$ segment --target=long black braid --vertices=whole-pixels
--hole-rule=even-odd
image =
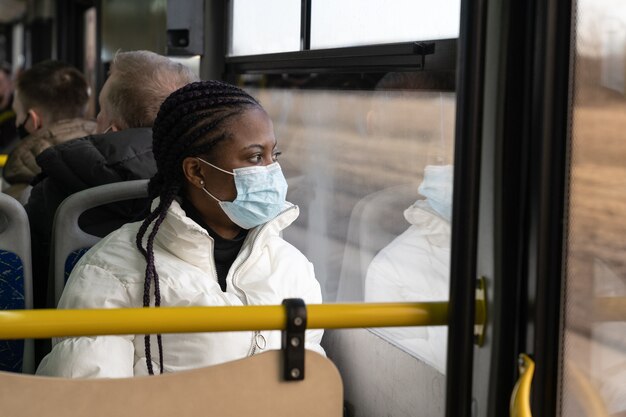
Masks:
[[[150,284],[154,281],[155,308],[161,305],[159,281],[155,265],[153,246],[155,237],[161,224],[166,217],[168,209],[176,197],[181,194],[185,181],[181,162],[187,157],[210,153],[216,144],[227,138],[227,134],[221,129],[226,120],[252,107],[261,107],[257,101],[241,89],[219,81],[203,81],[190,84],[172,93],[161,106],[153,126],[153,151],[157,167],[157,173],[149,182],[149,197],[152,202],[159,197],[159,203],[149,213],[137,232],[136,243],[137,247],[147,261],[144,289],[143,306],[150,307]],[[144,336],[147,371],[153,375],[150,335]],[[159,353],[160,372],[163,373],[163,349],[160,333],[157,337]],[[144,246],[144,237],[152,223],[154,224],[149,234]]]

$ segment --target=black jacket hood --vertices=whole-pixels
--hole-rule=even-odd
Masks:
[[[68,195],[81,190],[104,184],[131,180],[151,178],[156,172],[156,165],[152,151],[152,130],[148,128],[134,128],[120,131],[88,136],[70,141],[50,148],[40,154],[37,158],[37,163],[42,169],[42,174],[34,180],[33,185],[47,177],[53,179]]]

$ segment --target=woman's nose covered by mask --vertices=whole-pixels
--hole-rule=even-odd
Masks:
[[[244,229],[249,229],[265,223],[274,218],[283,210],[286,203],[286,195],[288,186],[279,164],[276,162],[266,166],[254,166],[234,169],[232,173],[222,169],[202,159],[197,158],[202,162],[224,173],[234,176],[237,195],[235,201],[221,201],[203,187],[204,192],[217,201],[224,212],[234,223]]]
[[[418,189],[419,194],[423,195],[432,209],[449,222],[451,221],[452,198],[453,180],[453,165],[433,165],[425,167],[423,183],[422,182]]]

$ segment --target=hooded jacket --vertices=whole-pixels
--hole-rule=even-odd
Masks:
[[[300,297],[307,303],[322,303],[320,287],[314,276],[313,267],[303,254],[280,237],[280,232],[298,217],[298,207],[291,205],[270,222],[250,230],[239,253],[226,278],[227,287],[224,293],[218,283],[213,254],[213,240],[206,230],[189,218],[175,200],[171,206],[156,235],[154,246],[155,264],[159,277],[162,306],[231,306],[280,304],[284,298]],[[137,222],[124,226],[101,241],[83,256],[72,272],[59,304],[59,308],[73,309],[142,307],[146,262],[135,246],[135,237],[142,222]],[[36,373],[42,375],[69,377],[129,377],[147,374],[143,335],[68,338],[61,340],[42,362]],[[281,345],[281,333],[277,331],[247,332],[232,332],[180,334],[166,334],[162,336],[165,373],[212,365],[245,357],[269,349],[278,349]],[[308,330],[306,334],[305,347],[324,354],[320,344],[323,330]],[[153,335],[152,344],[153,369],[158,373],[158,352],[156,339]]]
[[[450,247],[451,226],[448,221],[430,207],[427,200],[419,200],[405,211],[404,216],[411,226],[377,254],[368,268],[365,283],[365,300],[369,302],[429,301],[440,301],[447,300],[449,295]],[[443,326],[378,329],[377,331],[390,341],[434,367],[441,373],[445,373],[446,360],[447,328]]]
[[[152,132],[150,128],[136,128],[75,139],[47,149],[35,159],[43,172],[34,180],[30,197],[25,207],[29,217],[33,257],[33,278],[34,304],[36,308],[53,307],[46,302],[47,294],[50,245],[54,216],[57,208],[66,197],[81,190],[105,184],[140,179],[150,179],[156,172],[156,164],[152,152]],[[148,201],[140,199],[111,204],[87,211],[79,220],[81,228],[87,232],[102,237],[126,223],[138,220],[144,212]]]
[[[8,158],[2,173],[5,180],[13,185],[22,183],[28,185],[42,171],[38,164],[37,166],[36,157],[45,150],[50,147],[70,140],[87,136],[93,134],[96,128],[96,123],[92,121],[79,118],[62,120],[52,124],[50,127],[38,130],[25,138],[18,144],[10,154]]]

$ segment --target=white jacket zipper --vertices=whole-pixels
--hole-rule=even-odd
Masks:
[[[269,222],[261,227],[250,245],[250,252],[233,273],[232,283],[234,288],[238,290],[244,297],[244,305],[249,305],[247,295],[236,283],[236,278],[239,272],[251,257],[255,243],[269,223]],[[247,355],[248,357],[254,355],[258,349],[260,350],[264,350],[268,342],[262,332],[257,330],[253,334],[250,348]],[[290,210],[294,209],[298,206],[292,205],[277,215],[276,218]]]

